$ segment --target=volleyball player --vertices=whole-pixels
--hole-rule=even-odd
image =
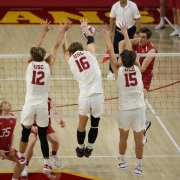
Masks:
[[[152,33],[150,29],[143,27],[145,28],[141,28],[139,34],[140,38],[130,39],[132,45],[135,52],[140,54],[143,53],[148,53],[148,54],[157,52],[153,44],[150,40]],[[144,95],[146,99],[148,91],[149,90],[153,74],[153,70],[155,59],[155,57],[151,56],[153,57],[141,57],[139,58],[140,68],[142,74],[142,78],[144,87]],[[150,120],[146,120],[146,129],[144,132],[143,140],[143,144],[145,144],[147,142],[146,133],[148,129],[151,125],[151,121]],[[120,54],[124,49],[125,45],[125,41],[121,41],[119,44],[119,48]]]
[[[71,26],[69,21],[59,25],[59,33],[57,38],[54,44],[48,57],[46,59],[45,56],[46,52],[44,48],[40,47],[46,34],[51,28],[49,28],[49,23],[47,21],[42,25],[43,29],[41,35],[35,47],[30,48],[30,58],[28,59],[28,63],[26,73],[26,92],[25,103],[23,107],[21,117],[22,131],[22,135],[19,146],[19,150],[18,155],[20,164],[26,164],[26,160],[24,155],[28,142],[30,131],[35,118],[38,129],[38,133],[41,145],[41,149],[44,159],[44,164],[43,173],[47,175],[50,178],[56,178],[51,174],[52,170],[49,158],[49,148],[46,135],[49,121],[48,116],[48,103],[47,105],[48,97],[48,93],[50,85],[50,79],[52,72],[52,67],[55,62],[58,48],[61,43],[65,33],[67,29]]]
[[[145,126],[145,106],[143,89],[142,74],[141,76],[140,66],[135,53],[132,48],[127,31],[126,25],[122,23],[120,33],[124,35],[125,43],[125,49],[120,55],[122,63],[118,63],[115,55],[113,49],[109,35],[109,31],[106,30],[105,25],[102,30],[102,34],[104,35],[107,46],[110,56],[110,60],[113,70],[115,74],[116,81],[119,94],[119,98],[118,102],[119,106],[118,111],[118,123],[120,135],[119,152],[119,160],[118,167],[121,169],[126,169],[127,165],[125,159],[125,155],[127,148],[127,141],[130,127],[132,126],[133,132],[134,132],[135,150],[137,162],[134,170],[134,174],[141,176],[142,172],[142,164],[143,148],[142,139]]]
[[[12,113],[10,112],[12,108],[11,104],[4,98],[1,98],[0,101],[0,116],[11,116],[13,117],[3,118],[0,117],[0,155],[0,159],[3,160],[9,160],[15,162],[16,164],[13,175],[12,180],[17,180],[19,177],[24,167],[24,165],[21,165],[17,159],[17,150],[13,148],[12,143],[13,145],[13,136],[14,130],[16,123],[16,119]]]
[[[78,82],[80,91],[78,102],[79,124],[77,130],[77,138],[78,146],[76,149],[77,157],[82,157],[84,156],[88,158],[91,154],[93,150],[93,144],[95,143],[98,133],[98,128],[100,119],[104,109],[104,100],[102,84],[101,72],[95,54],[94,38],[91,34],[87,27],[88,27],[88,21],[84,19],[80,20],[81,26],[86,35],[87,39],[87,43],[86,50],[84,50],[83,45],[78,42],[73,42],[68,48],[67,46],[66,37],[63,43],[63,48],[65,59],[69,65],[71,71],[74,76]],[[88,133],[88,142],[85,148],[84,142],[86,135],[86,130],[85,130],[87,122],[90,117],[91,121],[91,125],[90,129]]]
[[[47,132],[47,138],[50,143],[51,143],[52,151],[50,154],[54,161],[54,165],[58,168],[60,168],[61,164],[61,161],[58,155],[57,156],[57,152],[59,148],[59,140],[57,135],[53,128],[52,129],[51,122],[51,118],[49,118],[49,122]],[[29,140],[27,148],[25,152],[25,156],[26,160],[27,160],[26,165],[22,173],[21,174],[22,177],[27,177],[28,175],[28,168],[30,160],[31,159],[33,154],[33,150],[37,140],[38,129],[36,123],[34,122],[33,126],[32,124],[31,132],[29,138]],[[49,97],[48,98],[48,108],[49,116],[51,111],[53,115],[58,115],[58,113],[56,109],[56,105],[54,101]],[[65,123],[61,118],[57,118],[59,119],[57,120],[60,124],[62,128],[65,127]]]

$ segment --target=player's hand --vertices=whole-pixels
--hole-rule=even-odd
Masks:
[[[62,120],[60,120],[61,129],[62,127],[63,129],[66,125],[66,123]]]
[[[10,147],[9,150],[9,155],[14,155],[15,153],[15,152],[14,148]]]
[[[128,27],[126,23],[122,22],[123,23],[118,25],[120,26],[121,30],[116,30],[123,35],[127,34]]]
[[[0,157],[2,157],[2,159],[6,159],[7,157],[5,153],[9,153],[9,151],[0,150]]]
[[[82,28],[86,26],[88,26],[89,21],[86,19],[82,18],[81,20],[80,18],[80,23],[81,23],[80,27]]]
[[[134,38],[139,38],[140,36],[140,34],[135,33],[133,37]]]
[[[60,23],[58,26],[58,30],[61,32],[65,32],[71,27],[72,23],[73,22],[69,19],[66,20],[65,18],[64,23],[65,24]]]
[[[47,31],[54,29],[49,26],[51,22],[51,21],[48,22],[47,18],[45,22],[44,20],[41,24],[43,33],[44,32],[49,32]]]
[[[111,38],[110,37],[110,31],[108,31],[106,25],[105,24],[101,25],[100,30],[100,31],[103,35],[103,36]]]

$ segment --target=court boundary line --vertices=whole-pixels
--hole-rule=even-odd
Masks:
[[[168,157],[175,158],[180,158],[180,155],[146,155],[144,156],[143,154],[143,158],[170,158]],[[90,158],[117,158],[120,156],[90,156]],[[76,156],[58,156],[61,158],[65,158],[63,159],[68,158],[79,158]],[[42,158],[43,160],[43,156],[34,156],[31,158],[36,159],[41,159]],[[136,158],[135,154],[134,156],[126,156],[126,158]]]
[[[159,117],[159,116],[155,115],[156,113],[155,111],[150,104],[147,99],[145,101],[150,110],[151,110],[151,111],[153,115],[154,113],[156,119],[162,127],[172,142],[178,150],[180,153],[180,148],[174,139],[169,132],[166,127],[163,123]]]

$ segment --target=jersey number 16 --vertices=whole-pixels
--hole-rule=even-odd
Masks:
[[[79,69],[79,72],[83,72],[81,71],[86,70],[90,68],[90,65],[88,61],[84,61],[86,60],[86,57],[82,57],[78,60],[75,60],[76,63]]]

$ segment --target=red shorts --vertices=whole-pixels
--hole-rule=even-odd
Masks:
[[[51,125],[49,125],[47,131],[47,135],[52,133],[56,133],[55,132]],[[35,133],[33,134],[37,135],[37,132],[36,132],[31,129],[31,133]]]
[[[180,0],[168,0],[167,3],[167,7],[172,8],[180,9]]]
[[[148,91],[150,87],[152,76],[145,76],[147,77],[142,77],[143,85],[144,85],[144,89],[146,89]]]

